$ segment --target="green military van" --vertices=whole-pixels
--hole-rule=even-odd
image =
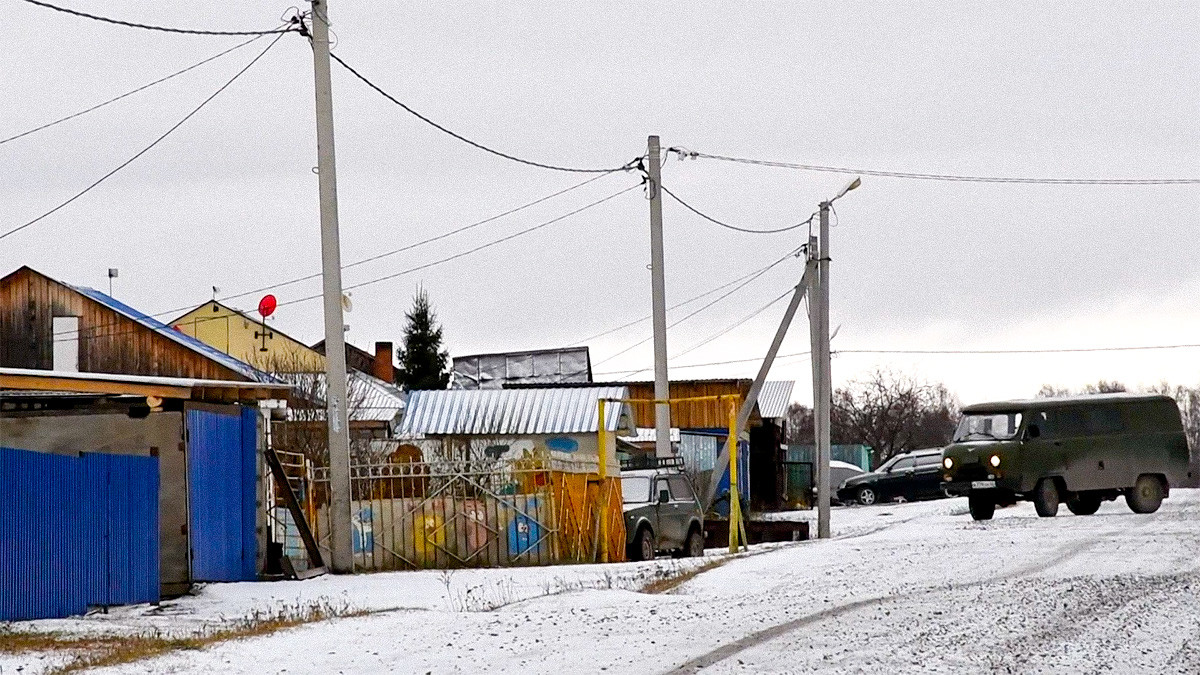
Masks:
[[[1172,398],[1160,395],[1107,394],[978,404],[965,407],[951,444],[943,452],[943,486],[951,494],[968,496],[970,512],[974,520],[990,520],[997,505],[1023,500],[1033,501],[1039,517],[1054,517],[1062,501],[1074,515],[1092,515],[1104,500],[1113,500],[1122,494],[1134,513],[1153,513],[1172,488],[1195,485],[1189,465],[1189,450],[1178,407]]]

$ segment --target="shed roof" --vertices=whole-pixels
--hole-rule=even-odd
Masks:
[[[782,418],[786,416],[788,408],[791,402],[795,381],[768,381],[764,382],[763,386],[758,396],[757,404],[763,418]]]
[[[286,384],[149,376],[104,373],[72,372],[15,368],[0,368],[0,389],[49,392],[93,393],[116,395],[130,395],[226,402],[289,398],[290,386]]]
[[[233,357],[215,348],[172,328],[166,324],[127,305],[98,290],[89,287],[64,284],[73,290],[106,307],[179,344],[225,367],[254,382],[274,382],[272,377]]]
[[[603,399],[620,399],[629,397],[628,388],[609,386],[535,389],[463,390],[413,391],[409,393],[408,406],[399,430],[400,435],[500,435],[596,433],[598,429],[598,400]],[[634,428],[628,405],[613,403],[618,413],[607,412],[606,429],[632,436]]]

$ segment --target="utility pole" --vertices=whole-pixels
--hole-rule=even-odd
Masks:
[[[830,324],[829,310],[830,304],[830,228],[829,217],[832,203],[860,185],[862,181],[856,177],[831,199],[819,204],[819,230],[817,314],[815,326],[813,357],[817,371],[814,375],[814,417],[816,436],[818,499],[818,538],[830,538],[830,483],[832,390],[831,375]]]
[[[819,233],[817,261],[817,287],[813,358],[815,367],[814,388],[814,423],[816,435],[818,511],[818,538],[825,539],[830,537],[830,511],[831,409],[832,399],[830,367],[829,320],[829,216],[831,201],[820,202],[819,211]]]
[[[655,425],[656,433],[655,454],[657,458],[665,458],[673,455],[670,443],[670,406],[666,402],[669,398],[669,384],[667,364],[666,311],[660,176],[660,141],[658,136],[652,135],[648,137],[647,169],[650,204],[652,290],[653,300],[653,334],[655,370],[655,399],[659,401],[656,405]]]
[[[353,573],[353,562],[349,438],[346,398],[347,392],[337,196],[329,44],[328,0],[311,0],[311,41],[313,50],[316,110],[325,335],[326,391],[330,486],[331,568],[334,573]]]

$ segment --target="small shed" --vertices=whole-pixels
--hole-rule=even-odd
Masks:
[[[0,514],[0,569],[0,620],[60,617],[81,613],[89,606],[150,602],[186,592],[194,581],[249,581],[256,578],[264,562],[265,541],[261,491],[263,427],[259,402],[287,399],[287,385],[261,383],[0,368]]]

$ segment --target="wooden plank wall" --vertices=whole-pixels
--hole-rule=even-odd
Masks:
[[[673,427],[683,429],[714,429],[727,428],[729,423],[728,404],[716,401],[680,402],[672,405],[671,422]],[[734,394],[744,398],[753,382],[748,379],[730,380],[705,380],[671,381],[670,386],[671,399]],[[636,426],[651,428],[655,426],[655,414],[653,404],[637,403],[632,406]],[[629,387],[632,399],[654,399],[654,382],[628,382],[623,384]],[[750,418],[751,426],[762,422],[756,406]]]
[[[53,316],[80,316],[79,371],[90,372],[246,381],[245,377],[131,320],[61,284],[29,268],[23,268],[0,280],[0,367],[51,369],[53,364],[53,341],[67,336],[52,336]]]

